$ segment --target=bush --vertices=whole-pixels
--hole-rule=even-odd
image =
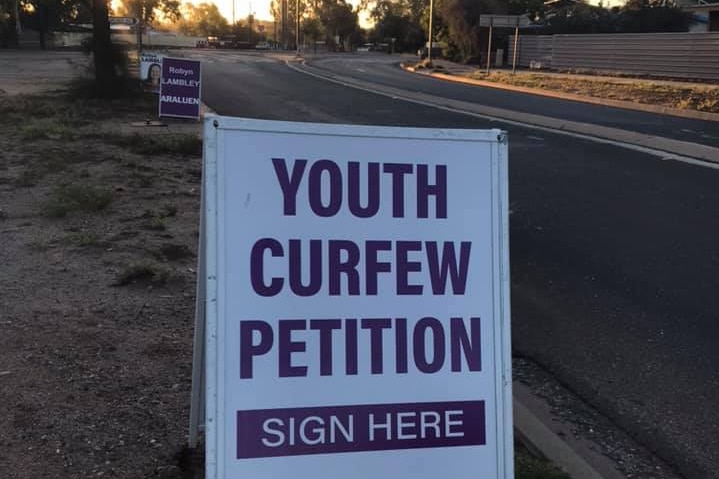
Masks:
[[[99,211],[104,209],[112,202],[112,196],[110,192],[102,190],[86,185],[69,185],[55,188],[52,195],[45,208],[45,212],[48,216],[55,217],[64,217],[69,213],[77,211]]]

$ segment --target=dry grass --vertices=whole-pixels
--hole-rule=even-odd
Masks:
[[[675,85],[648,80],[634,79],[608,79],[600,77],[590,79],[580,77],[574,78],[565,76],[536,73],[523,73],[515,75],[502,72],[494,72],[489,75],[475,71],[470,77],[483,80],[525,87],[536,88],[599,98],[634,102],[683,109],[688,109],[706,112],[719,113],[719,86],[699,85],[695,86]]]
[[[112,201],[112,195],[110,191],[105,190],[84,184],[75,184],[56,187],[53,191],[52,196],[45,205],[44,212],[46,216],[61,218],[67,216],[69,213],[77,211],[85,211],[90,212],[104,210]]]

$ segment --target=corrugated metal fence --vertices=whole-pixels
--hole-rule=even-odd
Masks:
[[[663,77],[719,80],[719,33],[654,33],[650,34],[592,34],[570,35],[520,36],[518,62],[520,66],[528,67],[532,65],[559,70],[586,70],[646,75]],[[509,54],[510,64],[513,54],[514,40],[512,36],[509,41],[510,49]]]

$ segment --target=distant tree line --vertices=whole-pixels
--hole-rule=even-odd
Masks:
[[[672,0],[628,0],[624,6],[610,9],[581,2],[567,1],[561,6],[553,8],[545,5],[542,0],[435,0],[434,5],[434,41],[440,41],[445,47],[445,55],[456,60],[468,62],[477,61],[486,49],[487,27],[479,27],[479,17],[483,14],[525,14],[538,25],[531,33],[542,34],[621,33],[676,32],[687,31],[691,23],[691,14],[684,11]],[[376,27],[369,33],[369,40],[377,42],[387,42],[394,38],[397,51],[413,52],[426,44],[429,19],[429,0],[364,0],[369,7]],[[512,32],[498,31],[496,35],[500,41]]]
[[[692,14],[683,10],[675,3],[662,0],[628,0],[624,7],[616,7],[609,9],[584,3],[579,3],[559,9],[546,18],[547,30],[540,33],[572,34],[587,33],[642,33],[665,32],[684,32],[688,30],[692,20]]]
[[[329,50],[340,51],[362,43],[364,39],[364,33],[359,25],[359,17],[360,7],[354,8],[347,0],[300,0],[299,5],[299,40],[301,45],[323,41]],[[297,39],[297,22],[298,16],[296,0],[272,0],[270,8],[275,22],[279,27],[277,40],[287,48],[295,48]]]

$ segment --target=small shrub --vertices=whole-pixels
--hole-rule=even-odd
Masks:
[[[140,282],[145,283],[149,282],[160,283],[165,283],[169,276],[168,272],[149,262],[143,262],[139,263],[133,263],[124,267],[118,275],[115,285],[122,286]]]
[[[536,457],[532,455],[522,446],[515,446],[515,477],[518,479],[570,479],[569,476],[550,462],[542,458]]]
[[[108,191],[103,190],[85,185],[68,185],[55,188],[52,195],[45,208],[45,212],[48,216],[55,217],[63,217],[72,212],[77,211],[99,211],[104,209],[112,202],[112,194]]]
[[[172,217],[176,216],[178,210],[176,206],[170,204],[166,204],[162,207],[160,215],[167,217]]]
[[[19,187],[31,187],[36,185],[42,176],[40,172],[36,169],[26,168],[15,180],[15,185]]]
[[[104,139],[118,146],[129,149],[131,152],[142,155],[156,155],[171,154],[185,156],[202,156],[202,139],[196,135],[188,134],[146,135],[141,135],[136,133],[132,135],[103,135]]]
[[[167,226],[166,218],[163,216],[154,216],[151,220],[148,226],[149,229],[155,230],[162,231],[166,230]]]
[[[67,241],[71,243],[82,247],[95,246],[99,244],[99,239],[97,235],[91,232],[78,232],[67,237]]]
[[[168,260],[173,261],[182,259],[192,256],[192,251],[186,245],[178,244],[173,244],[169,243],[162,246],[159,251],[160,255]]]
[[[32,121],[28,124],[20,127],[20,131],[22,139],[29,141],[41,139],[50,139],[71,140],[75,139],[76,135],[75,129],[68,126],[64,123],[52,118],[44,118]]]
[[[137,180],[137,185],[142,188],[148,188],[154,185],[155,181],[155,177],[149,175],[145,175],[136,171],[134,171],[129,175],[133,180]]]

